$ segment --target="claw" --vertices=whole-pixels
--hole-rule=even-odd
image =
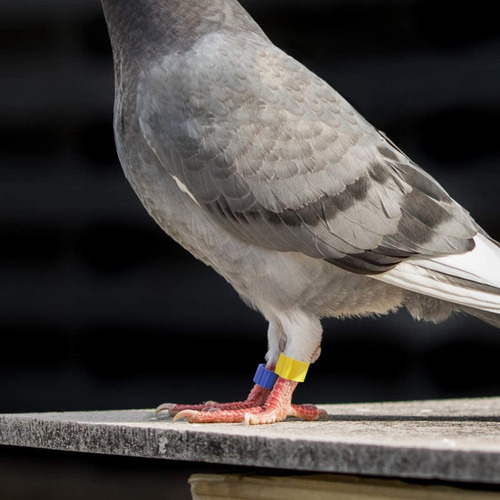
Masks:
[[[168,403],[164,403],[157,407],[155,411],[155,416],[159,414],[159,413],[163,411],[167,411],[170,412],[170,410],[176,405],[174,404]]]
[[[324,420],[328,421],[330,420],[329,415],[327,411],[323,409],[319,409],[318,412],[318,420]]]
[[[191,422],[191,421],[190,417],[194,417],[200,412],[198,412],[194,410],[183,410],[176,414],[173,418],[174,422],[184,418],[189,422]]]

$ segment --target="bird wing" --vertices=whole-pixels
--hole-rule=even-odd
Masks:
[[[478,232],[467,212],[451,199],[438,183],[412,162],[381,133],[375,129],[326,83],[265,39],[255,35],[242,36],[221,33],[208,35],[187,53],[170,55],[142,73],[138,86],[137,110],[143,135],[168,174],[218,223],[247,242],[280,251],[295,251],[326,260],[353,272],[375,274],[387,271],[409,256],[432,256],[467,252],[475,247],[472,237]]]

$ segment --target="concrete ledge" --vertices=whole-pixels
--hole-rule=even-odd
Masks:
[[[214,424],[206,425],[172,422],[170,418],[155,418],[151,410],[0,415],[0,444],[92,453],[274,468],[393,477],[500,484],[500,398],[345,405],[322,405],[330,413],[330,422],[312,422],[289,421],[271,426],[249,427],[243,424]]]

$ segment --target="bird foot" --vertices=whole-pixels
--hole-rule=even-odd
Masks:
[[[326,410],[319,409],[314,405],[309,404],[301,405],[294,405],[290,404],[285,412],[280,408],[265,409],[260,412],[245,412],[244,421],[247,425],[255,425],[270,424],[284,421],[289,416],[295,417],[305,421],[328,420],[329,418]]]
[[[203,412],[207,412],[227,410],[241,410],[251,408],[255,405],[251,402],[245,401],[226,403],[219,403],[212,401],[208,401],[204,403],[195,405],[173,404],[166,403],[158,406],[155,411],[155,415],[166,410],[170,416],[175,416],[181,412],[188,411]]]
[[[170,416],[175,416],[184,411],[205,412],[210,412],[218,410],[225,411],[249,410],[255,407],[263,406],[269,397],[270,391],[259,386],[256,384],[245,401],[222,403],[218,403],[214,401],[208,401],[204,403],[195,405],[175,404],[166,403],[161,405],[155,410],[155,415],[166,410]]]
[[[259,406],[255,407],[230,410],[222,410],[214,409],[207,411],[198,411],[190,409],[186,409],[181,411],[174,416],[174,421],[185,418],[191,423],[239,423],[244,422],[249,425],[256,425],[269,424],[284,421],[288,415],[308,421],[313,421],[323,419],[328,420],[328,415],[326,411],[319,409],[313,405],[291,405],[276,407]]]
[[[174,421],[185,418],[191,423],[239,423],[244,422],[249,425],[268,424],[283,421],[289,416],[309,421],[328,419],[327,411],[318,409],[315,405],[299,405],[291,404],[292,395],[298,383],[279,377],[271,392],[256,384],[245,401],[229,403],[218,403],[211,401],[198,405],[162,404],[156,410],[156,414],[166,410],[172,416]]]
[[[189,423],[242,423],[245,419],[245,415],[250,414],[254,412],[258,413],[263,411],[263,407],[255,407],[251,408],[228,410],[222,410],[214,409],[211,411],[206,411],[184,410],[176,414],[173,419],[175,421],[185,418]]]

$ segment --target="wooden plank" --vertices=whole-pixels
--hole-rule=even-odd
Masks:
[[[352,476],[341,476],[328,474],[307,476],[264,476],[233,474],[229,475],[219,474],[193,474],[189,480],[193,500],[217,500],[222,499],[243,500],[387,500],[500,500],[500,493],[496,491],[485,491],[433,484],[417,484],[394,480],[372,479],[361,478]]]

